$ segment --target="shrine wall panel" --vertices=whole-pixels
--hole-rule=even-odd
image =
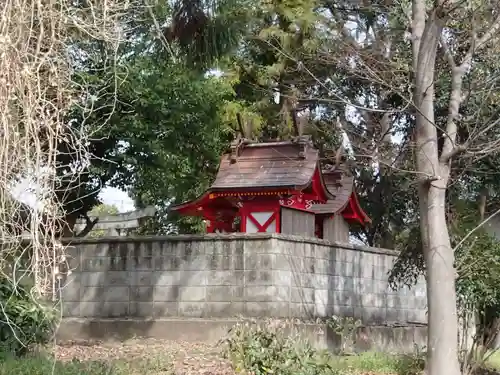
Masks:
[[[281,207],[281,233],[286,234],[298,236],[311,237],[315,237],[315,217],[314,213],[304,211],[285,207]]]
[[[348,224],[345,220],[341,215],[335,215],[329,218],[325,218],[323,222],[323,239],[335,242],[348,243],[349,241],[349,228]]]
[[[306,319],[336,315],[357,317],[367,324],[426,322],[426,304],[425,281],[421,280],[412,290],[392,291],[388,286],[388,274],[398,252],[279,234],[260,233],[251,234],[159,237],[125,237],[75,240],[68,246],[68,262],[73,271],[62,279],[60,292],[64,317],[95,319],[100,318],[143,318],[153,319],[169,317],[224,318],[241,316],[258,317],[292,317]]]

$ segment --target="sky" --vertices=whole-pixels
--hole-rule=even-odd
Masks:
[[[111,187],[107,187],[101,190],[99,195],[104,204],[116,206],[120,212],[127,212],[135,210],[134,204],[131,198],[127,194],[127,193],[123,191],[116,188]]]
[[[100,192],[99,196],[104,204],[113,205],[117,207],[120,212],[127,212],[132,211],[135,209],[133,201],[128,195],[127,193],[119,189],[111,187],[106,187]],[[34,186],[30,184],[25,180],[13,187],[12,192],[13,196],[20,200],[22,202],[32,207],[42,206],[40,201],[37,202],[36,196],[32,191]]]

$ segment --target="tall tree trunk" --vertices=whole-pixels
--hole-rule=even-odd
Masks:
[[[451,245],[445,215],[445,193],[446,185],[442,180],[431,183],[428,189],[422,189],[422,194],[426,190],[427,196],[421,205],[421,211],[426,211],[426,222],[421,222],[422,225],[427,227],[428,247],[424,248],[424,256],[426,264],[426,270],[428,301],[428,374],[433,375],[443,374],[456,375],[460,374],[458,359],[458,325],[456,301],[454,254]]]
[[[434,120],[434,83],[437,48],[442,29],[441,23],[435,11],[431,13],[426,21],[426,11],[425,0],[413,0],[413,64],[415,75],[415,93],[414,97],[416,118],[417,170],[420,178],[419,197],[421,232],[426,269],[428,304],[428,346],[427,371],[429,375],[460,375],[460,368],[458,358],[458,329],[455,284],[454,255],[447,228],[445,205],[446,189],[449,177],[449,162],[440,162],[438,147],[438,135]]]

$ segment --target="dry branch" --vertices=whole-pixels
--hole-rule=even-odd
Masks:
[[[65,215],[57,197],[61,195],[55,188],[60,185],[55,170],[64,166],[58,164],[58,145],[65,142],[75,160],[86,157],[86,135],[82,133],[75,134],[65,120],[69,109],[75,105],[92,107],[84,100],[88,97],[87,88],[73,82],[73,75],[76,67],[73,56],[82,54],[77,44],[82,41],[97,41],[117,47],[121,37],[120,17],[127,4],[113,0],[104,2],[92,0],[82,2],[41,0],[37,1],[19,0],[5,0],[0,5],[0,108],[0,215],[0,235],[2,239],[2,251],[0,258],[2,269],[14,259],[23,258],[21,243],[27,237],[20,234],[27,231],[31,246],[23,251],[30,262],[28,269],[34,273],[36,295],[55,294],[59,267],[64,260],[64,249],[57,240],[57,230]],[[21,203],[11,195],[13,187],[21,182],[29,186],[19,189],[26,193],[28,189],[34,201],[28,206]],[[77,180],[78,169],[68,164],[67,169],[73,172]],[[15,281],[14,275],[3,275]]]

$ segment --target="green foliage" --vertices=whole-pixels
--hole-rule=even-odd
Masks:
[[[96,361],[83,361],[75,360],[62,362],[56,360],[52,357],[43,355],[27,356],[22,359],[0,355],[0,375],[23,375],[27,374],[40,375],[125,375],[148,374],[174,375],[172,360],[164,361],[137,359],[133,361],[116,360]],[[336,357],[331,358],[331,370],[322,372],[311,367],[311,371],[305,373],[316,375],[326,374],[331,375],[339,374],[346,375],[359,375],[367,373],[381,375],[385,374],[392,375],[418,375],[422,372],[424,361],[421,353],[399,356],[381,353],[367,352],[352,356]],[[273,374],[269,372],[256,372],[253,374]],[[283,358],[279,356],[273,360],[278,361]],[[245,373],[243,369],[239,369],[237,373]],[[274,372],[274,374],[281,374],[281,372]],[[303,367],[308,363],[303,362]],[[299,375],[304,373],[299,371]],[[203,361],[204,357],[199,359]]]
[[[234,50],[245,32],[250,12],[254,4],[252,0],[177,0],[173,2],[172,23],[165,32],[168,41],[175,41],[184,58],[190,67],[198,70],[209,69],[215,62]]]
[[[500,291],[497,289],[500,284],[500,242],[485,232],[482,227],[474,232],[471,236],[468,236],[456,250],[456,260],[455,265],[458,274],[457,285],[458,302],[464,307],[469,306],[474,306],[480,314],[484,314],[489,307],[500,305]],[[462,218],[452,230],[452,241],[456,245],[472,230],[480,223]]]
[[[75,41],[74,83],[89,92],[68,114],[67,122],[72,127],[67,135],[86,133],[89,141],[85,153],[73,151],[71,142],[58,142],[58,166],[56,170],[59,176],[57,191],[68,221],[74,222],[75,218],[82,217],[100,203],[98,196],[104,186],[116,186],[131,193],[139,206],[153,204],[158,208],[157,220],[151,220],[150,230],[163,233],[173,231],[196,231],[200,225],[199,220],[171,218],[167,213],[169,204],[195,198],[208,186],[217,168],[220,154],[228,144],[233,132],[229,122],[235,123],[232,88],[224,78],[204,77],[205,69],[234,48],[247,24],[246,16],[252,4],[246,0],[200,1],[179,1],[170,2],[160,1],[150,6],[139,8],[131,6],[121,17],[129,41],[122,43],[117,51],[106,50],[104,43],[84,37]],[[78,178],[67,170],[69,165],[78,167]],[[165,33],[159,39],[159,30]]]
[[[349,46],[351,41],[339,40],[339,28],[351,17],[350,12],[359,12],[361,24],[373,22],[373,13],[382,20],[384,10],[390,13],[391,21],[401,15],[397,10],[388,10],[381,5],[375,9],[369,6],[352,8],[350,4],[306,0],[276,1],[256,1],[259,6],[254,9],[252,20],[248,27],[248,36],[242,39],[240,49],[228,59],[226,70],[235,76],[234,85],[237,100],[244,104],[245,108],[259,117],[259,139],[290,137],[292,131],[289,113],[290,109],[308,109],[313,113],[304,131],[313,136],[313,140],[326,163],[339,146],[341,135],[337,126],[337,118],[345,118],[345,102],[358,103],[362,107],[369,107],[376,103],[379,92],[386,98],[386,88],[376,82],[370,82],[349,71],[342,60],[353,52],[343,46]],[[349,165],[357,179],[357,191],[363,207],[372,219],[372,225],[368,228],[351,228],[358,239],[370,245],[393,248],[395,244],[394,238],[408,222],[416,219],[413,209],[416,203],[415,185],[408,174],[394,172],[407,169],[407,148],[404,140],[401,146],[392,144],[387,149],[380,147],[379,116],[374,113],[372,121],[366,120],[371,115],[366,113],[360,116],[360,121],[345,121],[343,126],[357,155],[355,165]],[[389,155],[399,155],[395,170],[383,167],[383,163],[373,168],[373,160],[358,155],[372,155],[375,151],[366,147],[370,142],[378,145],[378,152]],[[407,82],[408,62],[406,58],[398,69],[391,66],[383,67],[391,73],[391,80],[398,76],[402,83]],[[389,121],[394,125],[391,134],[403,130],[400,123],[412,124],[407,115],[399,110]],[[383,108],[401,108],[401,96],[391,95],[376,105],[378,111]],[[395,57],[402,60],[408,50],[398,44]],[[280,93],[279,102],[274,101],[276,92]],[[382,56],[376,56],[374,60],[380,60]],[[381,29],[388,26],[380,24]]]
[[[326,351],[316,350],[306,341],[301,339],[291,324],[269,320],[261,325],[254,324],[249,322],[236,325],[230,331],[224,347],[226,355],[232,363],[237,373],[260,375],[268,374],[293,375],[313,375],[358,374],[365,373],[411,375],[421,374],[425,363],[424,354],[417,350],[412,354],[399,356],[390,354],[369,352],[352,355],[333,356]],[[357,322],[350,321],[350,327]]]
[[[425,361],[426,353],[424,352],[416,351],[415,353],[408,355],[408,354],[398,357],[395,363],[396,373],[399,375],[419,375],[423,373],[425,366]]]
[[[103,185],[119,187],[129,192],[134,198],[138,207],[154,204],[158,210],[157,220],[153,220],[149,229],[157,234],[180,230],[191,231],[197,225],[167,216],[169,205],[173,202],[181,202],[196,198],[208,187],[217,169],[220,155],[227,146],[233,130],[223,118],[225,106],[233,94],[230,85],[222,78],[206,77],[190,70],[181,64],[166,63],[158,64],[153,55],[142,55],[130,60],[125,68],[114,71],[120,79],[113,80],[100,70],[81,73],[83,82],[94,82],[97,100],[94,104],[95,110],[89,114],[76,111],[72,114],[74,126],[80,126],[84,122],[92,134],[89,149],[91,153],[91,165],[84,174],[89,182],[85,191],[94,197]],[[82,204],[89,211],[96,203]],[[75,192],[78,196],[84,192]]]
[[[24,355],[34,345],[47,343],[51,338],[54,330],[57,317],[55,309],[50,308],[35,300],[25,288],[19,285],[14,285],[12,281],[2,276],[0,280],[0,300],[2,311],[0,326],[0,352],[16,355]]]
[[[332,357],[326,352],[317,351],[308,343],[301,340],[295,335],[286,335],[283,331],[285,326],[271,322],[265,328],[248,323],[238,324],[230,330],[229,337],[225,340],[227,357],[232,361],[233,365],[238,373],[246,371],[255,375],[273,374],[288,375],[333,375],[337,373],[331,365]]]
[[[394,265],[389,274],[388,280],[390,287],[394,290],[396,290],[403,286],[410,288],[414,286],[425,271],[425,264],[422,249],[420,227],[416,223],[412,223],[403,231],[397,237],[400,253]]]
[[[327,320],[328,327],[332,329],[334,333],[338,335],[341,341],[340,354],[346,353],[348,348],[353,347],[356,338],[357,330],[362,324],[360,320],[350,317],[344,317],[334,316]]]
[[[354,228],[355,235],[369,245],[405,249],[406,265],[419,270],[423,261],[418,249],[419,244],[416,184],[411,174],[403,172],[414,170],[411,137],[414,120],[408,108],[411,77],[411,47],[404,35],[407,28],[407,2],[400,7],[389,7],[380,3],[354,6],[348,2],[305,0],[195,0],[177,0],[172,2],[156,2],[152,8],[157,19],[153,21],[147,11],[125,14],[131,42],[122,44],[116,61],[108,61],[113,51],[103,51],[99,43],[81,44],[90,58],[79,66],[77,83],[93,87],[97,101],[91,105],[96,111],[89,117],[79,114],[73,116],[79,126],[85,124],[92,134],[90,149],[92,167],[69,190],[61,188],[68,203],[67,212],[78,212],[81,206],[90,209],[98,203],[97,195],[101,186],[112,185],[131,192],[139,206],[155,204],[159,214],[143,230],[157,233],[198,232],[204,227],[199,219],[176,217],[167,212],[169,204],[195,198],[210,184],[218,165],[218,157],[228,144],[233,132],[236,112],[240,112],[253,123],[255,138],[289,137],[291,130],[289,108],[309,109],[322,118],[312,118],[307,129],[324,158],[338,147],[340,135],[336,125],[337,116],[344,120],[343,127],[352,144],[356,160],[353,170],[361,203],[374,223],[368,228]],[[487,185],[494,191],[498,183],[497,160],[490,156],[472,164],[469,159],[453,159],[454,188],[473,200],[479,189]],[[470,124],[462,126],[465,118],[474,119],[495,117],[498,95],[490,94],[486,100],[480,95],[470,95],[461,108],[462,117],[459,141],[468,139]],[[441,59],[436,87],[436,124],[443,129],[448,111],[450,76]],[[497,70],[496,54],[482,54],[475,59],[475,75],[466,77],[466,81],[483,82]],[[360,47],[341,31],[346,25],[361,38],[375,30],[391,39],[391,54],[380,54],[380,41],[366,39]],[[381,144],[381,110],[389,110],[390,135],[402,136],[401,144]],[[224,73],[224,78],[205,78],[202,73],[217,65]],[[345,118],[346,102],[358,107],[355,121]],[[162,38],[150,31],[162,24]],[[381,161],[374,169],[372,156]],[[281,94],[279,103],[274,102],[277,91]],[[354,54],[360,58],[352,69]],[[452,28],[463,28],[453,20]],[[61,150],[61,157],[72,154]]]
[[[111,215],[115,215],[119,213],[119,212],[118,208],[114,205],[102,204],[99,205],[94,207],[89,213],[90,216]]]
[[[248,37],[242,40],[240,49],[230,58],[227,69],[239,78],[234,85],[238,100],[244,101],[251,110],[263,119],[260,136],[264,139],[289,136],[291,132],[291,119],[288,112],[305,91],[316,85],[315,77],[308,72],[297,68],[297,60],[306,65],[316,73],[321,65],[318,61],[312,61],[310,57],[323,40],[313,26],[319,19],[319,14],[315,11],[317,1],[257,1],[252,16],[252,21],[248,27]],[[307,131],[312,132],[314,127],[321,127],[320,132],[325,129],[319,122]],[[277,91],[281,94],[278,103],[274,102]],[[317,108],[319,103],[311,103],[311,109]],[[332,127],[329,123],[326,128]]]
[[[101,204],[96,206],[89,212],[89,216],[95,216],[100,217],[98,216],[115,215],[119,213],[119,212],[118,208],[114,205]],[[102,230],[92,230],[88,235],[89,237],[93,237],[95,238],[105,236],[103,235],[107,232],[106,231],[101,229]]]
[[[208,188],[213,179],[218,168],[220,155],[224,152],[234,131],[222,120],[224,103],[232,97],[231,89],[222,78],[205,78],[194,74],[179,66],[159,67],[147,66],[148,76],[138,74],[128,83],[129,102],[133,103],[134,113],[120,119],[115,128],[122,141],[128,144],[121,156],[124,160],[131,178],[120,178],[118,185],[131,191],[139,207],[153,204],[158,208],[157,224],[154,228],[155,233],[167,233],[172,231],[195,232],[199,221],[188,218],[178,218],[168,215],[168,206],[174,202],[178,203],[198,197]],[[133,99],[137,94],[139,99]],[[173,221],[176,225],[171,227]]]
[[[103,362],[83,362],[75,360],[68,362],[61,362],[47,356],[30,356],[22,359],[18,359],[8,356],[0,359],[0,375],[50,375],[54,374],[61,375],[126,375],[127,373],[123,372],[107,363]]]
[[[363,374],[368,373],[372,374],[411,375],[421,375],[425,365],[425,353],[416,350],[414,353],[402,355],[393,355],[385,353],[371,352],[360,353],[360,354],[335,358],[334,367],[342,374]]]
[[[449,229],[452,246],[457,247],[455,253],[455,266],[458,276],[456,283],[458,302],[462,307],[473,306],[480,314],[484,314],[486,309],[500,304],[500,292],[498,288],[500,281],[500,243],[485,231],[483,227],[478,227],[480,222],[476,207],[470,202],[456,199],[454,203],[455,210],[448,214]],[[410,287],[414,285],[418,279],[425,271],[424,259],[420,242],[420,231],[418,226],[414,226],[405,233],[406,239],[402,235],[401,241],[407,245],[398,258],[389,276],[389,281],[392,288],[396,289],[403,285]],[[473,231],[472,235],[468,234]]]
[[[85,354],[77,350],[73,352],[74,348],[65,346],[64,348],[56,348],[57,357],[42,348],[21,358],[13,356],[7,353],[0,353],[0,375],[116,375],[136,375],[140,374],[151,375],[174,375],[174,369],[176,353],[168,349],[158,353],[153,352],[143,353],[139,356],[135,354],[131,356],[129,352],[110,352],[101,348],[96,349],[96,352],[84,350]],[[52,353],[52,346],[48,350]]]

